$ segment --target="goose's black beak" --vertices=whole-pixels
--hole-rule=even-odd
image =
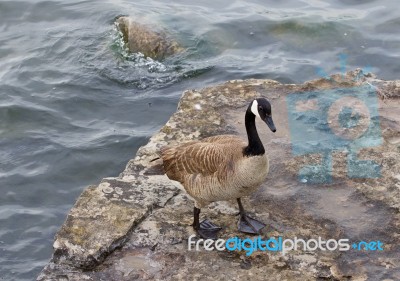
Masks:
[[[276,132],[276,129],[273,121],[271,116],[267,116],[265,120],[264,121],[268,126],[272,132]]]

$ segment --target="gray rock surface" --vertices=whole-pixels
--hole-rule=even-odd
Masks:
[[[255,80],[233,81],[199,90],[189,90],[183,93],[177,110],[164,127],[149,140],[148,144],[140,148],[135,158],[130,161],[121,175],[115,178],[105,178],[99,185],[88,187],[79,198],[55,238],[53,257],[36,280],[267,280],[400,280],[400,81],[384,81],[356,70],[344,75],[334,75],[329,79],[321,79],[307,82],[301,85],[283,84],[270,80]],[[259,96],[265,96],[271,101],[277,133],[273,134],[260,123],[258,129],[270,159],[271,169],[267,180],[254,195],[244,200],[244,206],[252,215],[267,223],[267,227],[263,230],[262,237],[278,237],[307,239],[321,237],[325,240],[347,238],[353,241],[368,240],[381,240],[384,244],[384,251],[292,251],[284,255],[274,252],[255,252],[248,257],[244,251],[188,251],[188,237],[195,233],[191,227],[193,203],[179,185],[160,173],[152,159],[156,158],[161,146],[218,134],[231,133],[242,135],[245,139],[244,112],[249,100]],[[299,181],[298,172],[303,165],[320,161],[321,155],[315,154],[292,156],[286,101],[289,94],[340,88],[359,87],[369,85],[377,90],[381,132],[383,140],[382,145],[361,150],[358,158],[377,161],[381,167],[381,177],[373,179],[361,179],[349,178],[346,171],[346,152],[338,151],[333,153],[333,182],[329,184],[310,184]],[[235,236],[244,238],[248,236],[237,231],[236,202],[215,202],[202,211],[202,218],[206,217],[224,227],[219,236],[224,239]]]

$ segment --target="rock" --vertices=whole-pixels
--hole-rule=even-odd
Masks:
[[[181,45],[170,37],[166,32],[162,31],[157,32],[152,28],[144,24],[136,22],[131,18],[123,16],[118,18],[115,23],[119,31],[122,33],[124,41],[130,52],[139,52],[146,56],[156,60],[162,60],[169,56],[182,52],[184,49]]]
[[[397,144],[387,141],[399,137],[397,113],[400,108],[400,101],[393,95],[383,95],[391,82],[379,80],[371,75],[364,75],[358,80],[353,79],[360,72],[354,71],[344,76],[334,75],[329,79],[314,80],[301,85],[284,85],[272,80],[258,80],[232,81],[200,90],[184,91],[177,110],[162,129],[151,137],[147,145],[139,149],[135,158],[130,161],[119,177],[103,179],[99,185],[88,187],[81,195],[56,236],[53,258],[39,276],[37,280],[206,280],[210,275],[216,280],[265,280],[266,276],[271,280],[364,280],[385,279],[400,280],[400,248],[400,192],[396,175],[400,174],[400,151]],[[259,132],[270,158],[270,174],[265,183],[244,205],[255,216],[268,224],[261,236],[264,240],[273,237],[311,239],[349,239],[350,243],[381,241],[384,247],[383,251],[350,250],[346,251],[313,250],[300,248],[286,253],[257,251],[248,256],[245,251],[212,251],[189,249],[188,239],[194,232],[190,225],[192,221],[193,203],[179,185],[168,180],[151,160],[155,158],[161,146],[223,133],[234,133],[245,137],[243,113],[249,101],[261,95],[267,97],[272,103],[277,132],[273,135],[259,123]],[[346,89],[363,89],[368,83],[376,85],[378,115],[370,110],[371,120],[381,117],[379,123],[381,143],[373,142],[357,151],[356,160],[349,149],[338,148],[329,155],[319,152],[293,155],[294,140],[290,128],[288,102],[292,94],[299,94],[300,98],[312,93],[321,93],[335,95],[346,93]],[[235,202],[216,202],[203,210],[201,215],[224,227],[219,236],[225,240],[235,236],[244,239],[250,236],[237,232],[235,212],[237,208]],[[379,178],[349,178],[350,164],[360,170],[370,168],[372,161],[379,164]],[[324,173],[323,164],[332,169],[331,182],[312,183],[315,178],[299,174],[307,166],[311,172]],[[306,103],[302,110],[318,110],[319,103]],[[319,149],[322,145],[315,143],[311,148]]]
[[[129,181],[114,179],[104,179],[99,186],[92,186],[86,189],[82,194],[71,211],[62,227],[57,234],[53,247],[55,251],[54,258],[67,258],[69,264],[76,267],[83,268],[91,268],[99,264],[111,252],[125,243],[133,227],[143,221],[154,209],[163,207],[168,200],[178,193],[177,187],[169,183],[165,176],[158,176],[163,178],[155,182],[156,176],[148,181],[133,180],[131,177]],[[167,181],[166,185],[161,183]]]

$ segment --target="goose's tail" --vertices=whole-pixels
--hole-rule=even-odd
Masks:
[[[161,160],[159,163],[154,163],[156,164],[152,165],[145,170],[144,175],[161,175],[165,174],[164,168],[162,160],[161,155],[150,160],[149,163],[152,163],[158,160]]]
[[[153,162],[159,159],[161,159],[161,157],[156,157],[158,158],[155,158],[149,161],[149,162]]]

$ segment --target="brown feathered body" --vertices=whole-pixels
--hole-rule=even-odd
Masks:
[[[265,154],[254,156],[244,156],[244,149],[248,144],[236,135],[221,135],[203,139],[199,141],[191,141],[178,146],[170,147],[164,147],[161,151],[161,156],[165,173],[171,179],[181,183],[189,195],[195,199],[197,208],[201,208],[214,201],[229,200],[238,198],[248,195],[257,189],[266,178],[269,170],[268,158]]]

